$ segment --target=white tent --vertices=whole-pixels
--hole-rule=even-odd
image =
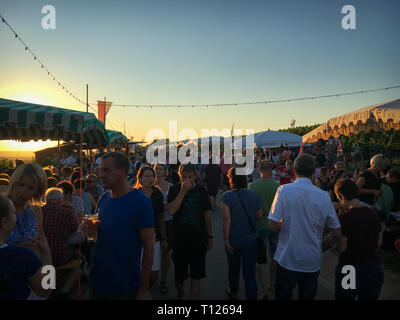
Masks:
[[[383,130],[400,130],[400,99],[395,100],[366,107],[331,119],[321,125],[312,131],[303,136],[303,142],[314,143],[320,139],[327,140],[331,137],[337,138],[341,135],[349,136],[351,134],[358,134],[361,132],[365,132]]]
[[[208,137],[195,139],[187,139],[182,141],[185,145],[194,144],[192,145],[198,146],[202,146],[207,144],[210,146],[215,144],[220,145],[224,143],[225,139],[225,137],[220,136],[212,136]],[[228,139],[232,139],[232,137],[226,137]]]
[[[254,145],[251,147],[266,148],[275,148],[283,146],[286,147],[295,147],[300,146],[302,141],[302,137],[298,135],[293,134],[286,132],[268,130],[262,132],[256,133],[235,141],[234,144],[235,148],[247,148],[247,139],[254,139]]]

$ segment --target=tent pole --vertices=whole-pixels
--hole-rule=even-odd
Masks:
[[[104,97],[104,127],[106,130],[106,97]]]
[[[61,172],[60,157],[60,140],[58,137],[58,145],[57,160],[57,166],[56,166],[58,169],[58,173],[61,177]]]
[[[81,262],[80,264],[81,258],[81,241],[79,241],[78,248],[78,260],[79,264],[78,269],[78,294],[77,298],[78,300],[82,300],[81,291],[81,281],[80,283],[81,277],[81,266],[80,268]],[[80,160],[81,158],[80,165],[80,169],[81,167],[80,174],[82,180],[83,172],[83,133],[81,133],[80,152]],[[80,196],[82,200],[82,190],[84,186],[82,185],[81,186]]]

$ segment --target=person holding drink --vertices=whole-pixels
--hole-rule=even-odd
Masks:
[[[98,225],[100,222],[100,220],[98,218],[98,214],[93,214],[95,215],[85,215],[83,219],[84,219],[85,224],[87,233],[87,240],[90,242],[95,242],[97,241],[97,237]]]
[[[151,200],[144,194],[136,189],[131,189],[126,178],[130,168],[130,163],[127,157],[121,153],[112,152],[103,155],[100,165],[100,177],[105,188],[109,190],[100,197],[97,207],[96,212],[100,221],[98,225],[98,237],[93,249],[92,264],[89,281],[91,299],[96,300],[109,300],[122,299],[127,300],[134,299],[143,300],[148,299],[148,291],[152,268],[154,249],[154,220]],[[143,260],[141,266],[141,257],[143,247]]]

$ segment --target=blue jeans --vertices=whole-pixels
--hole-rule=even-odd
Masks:
[[[335,300],[354,300],[358,296],[358,300],[377,300],[379,296],[384,280],[383,270],[380,264],[354,264],[356,275],[356,289],[349,289],[345,290],[342,286],[342,279],[347,275],[341,273],[342,267],[338,265],[335,272]]]
[[[275,285],[275,296],[276,300],[292,300],[292,292],[298,284],[298,300],[314,300],[317,292],[318,284],[318,279],[320,271],[309,273],[292,271],[284,268],[278,264],[277,265]]]
[[[257,298],[256,266],[257,252],[257,247],[249,249],[239,249],[235,248],[232,255],[227,252],[228,264],[228,271],[229,285],[232,293],[236,294],[238,292],[239,284],[239,276],[242,263],[243,265],[243,275],[245,286],[246,296],[247,300],[256,300]]]

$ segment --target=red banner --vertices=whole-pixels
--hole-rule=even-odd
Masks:
[[[98,101],[98,118],[104,125],[105,117],[110,109],[112,104],[112,102],[104,101]]]

